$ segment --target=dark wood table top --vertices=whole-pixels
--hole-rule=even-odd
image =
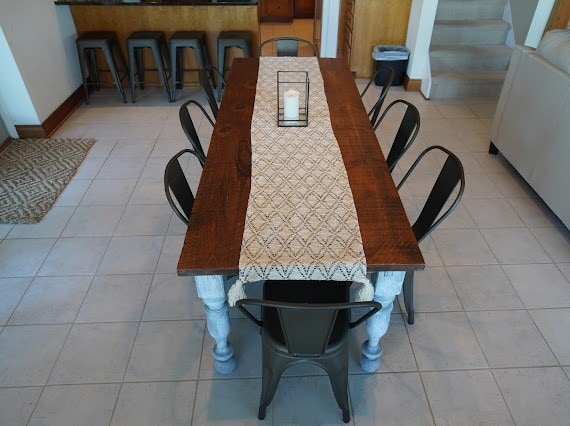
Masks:
[[[234,60],[211,141],[178,265],[178,275],[237,274],[251,180],[251,143],[250,128],[255,96],[259,60],[255,58]],[[369,272],[392,270],[418,270],[424,268],[424,261],[377,140],[360,97],[352,74],[342,59],[319,59],[331,117],[332,127],[343,157],[355,203]]]

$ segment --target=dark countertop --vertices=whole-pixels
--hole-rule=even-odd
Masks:
[[[178,6],[254,6],[258,4],[258,0],[98,0],[54,0],[55,5],[72,5],[76,6],[80,5],[95,6]]]

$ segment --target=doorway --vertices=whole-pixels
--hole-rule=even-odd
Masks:
[[[314,16],[315,4],[319,4],[320,0],[290,0],[273,2],[275,0],[261,0],[259,4],[260,26],[260,42],[273,38],[280,37],[296,37],[311,41],[314,41]],[[276,14],[283,13],[287,15],[285,18],[276,16],[275,20],[267,17],[267,13],[274,13]],[[283,6],[279,7],[280,2]],[[304,54],[301,50],[300,55]],[[268,8],[270,3],[272,6]]]

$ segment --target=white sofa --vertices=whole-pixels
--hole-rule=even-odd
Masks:
[[[507,75],[498,103],[490,132],[490,152],[495,154],[497,148],[567,227],[570,227],[570,30],[555,30],[546,34],[536,50],[530,48],[518,46],[514,49]]]

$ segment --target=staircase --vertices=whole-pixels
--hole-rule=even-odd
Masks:
[[[511,25],[502,19],[507,0],[439,0],[430,48],[430,59],[432,82],[430,93],[430,99],[449,99],[471,97],[481,97],[498,98],[507,71],[512,49],[504,44]]]

